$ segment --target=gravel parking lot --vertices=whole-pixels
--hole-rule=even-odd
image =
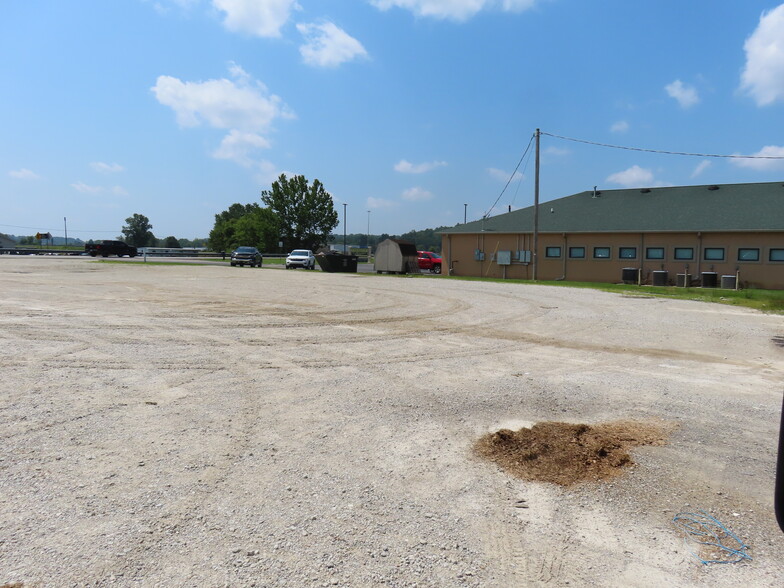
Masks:
[[[725,306],[532,285],[195,265],[159,265],[74,258],[1,256],[0,263],[0,366],[0,582],[35,586],[663,586],[780,586],[784,575],[784,538],[773,515],[773,488],[784,371],[784,351],[771,340],[784,334],[784,317]],[[546,421],[595,424],[628,419],[664,421],[674,427],[667,444],[634,449],[635,466],[610,482],[566,487],[516,479],[472,453],[472,445],[484,433]],[[722,565],[700,565],[671,519],[677,512],[712,513],[748,544],[752,561]]]

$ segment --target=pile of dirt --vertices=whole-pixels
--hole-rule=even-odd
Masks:
[[[483,436],[475,443],[475,451],[481,456],[497,464],[507,472],[524,480],[548,482],[566,486],[582,482],[606,480],[620,475],[624,468],[635,464],[628,452],[630,448],[642,445],[664,445],[673,427],[664,423],[657,423],[630,421],[621,421],[596,425],[544,422],[516,431],[504,429]]]

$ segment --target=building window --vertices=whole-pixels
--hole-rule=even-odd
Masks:
[[[619,247],[619,258],[624,259],[637,259],[637,247]]]
[[[694,249],[690,247],[676,247],[674,250],[674,260],[694,260]]]
[[[569,247],[569,258],[580,259],[585,258],[585,247]]]
[[[651,260],[665,260],[665,249],[662,247],[647,247],[646,250],[646,259]]]
[[[593,252],[593,257],[597,259],[610,259],[611,251],[610,247],[594,247]]]
[[[774,262],[784,262],[784,249],[778,248],[773,248],[769,250],[769,261]]]
[[[709,247],[704,249],[704,261],[724,261],[725,257],[725,248],[711,248]]]
[[[751,262],[756,262],[760,260],[760,252],[759,248],[738,248],[738,261]]]
[[[561,247],[557,246],[553,246],[551,247],[546,247],[545,254],[547,258],[561,258]]]

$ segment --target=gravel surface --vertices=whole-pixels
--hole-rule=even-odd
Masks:
[[[545,286],[214,266],[111,263],[79,258],[1,256],[0,263],[0,367],[0,583],[22,582],[25,586],[453,586],[780,586],[784,575],[784,538],[773,515],[773,487],[784,369],[784,351],[770,340],[784,333],[784,317],[731,307]],[[612,482],[569,487],[517,480],[472,454],[472,443],[487,432],[550,420],[592,424],[625,419],[661,419],[678,425],[666,446],[634,449],[635,468]],[[671,518],[678,512],[700,510],[716,516],[750,546],[750,563],[704,566],[693,557]]]

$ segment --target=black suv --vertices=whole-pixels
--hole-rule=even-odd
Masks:
[[[243,266],[247,264],[251,267],[257,266],[262,267],[262,256],[256,247],[242,246],[234,250],[231,254],[230,265],[234,266],[238,265]]]

